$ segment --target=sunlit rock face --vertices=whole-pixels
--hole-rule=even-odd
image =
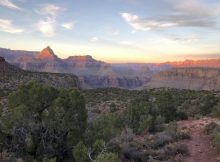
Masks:
[[[194,68],[176,68],[166,71],[161,72],[154,75],[151,80],[146,86],[146,87],[151,88],[156,88],[165,87],[182,89],[201,90],[220,90],[220,69],[216,68],[202,68],[196,67]]]
[[[36,58],[38,59],[45,60],[49,60],[54,61],[58,59],[58,58],[54,53],[52,49],[48,46],[46,48],[41,51],[41,52],[37,54]]]

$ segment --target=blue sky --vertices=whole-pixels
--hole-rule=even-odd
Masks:
[[[219,57],[220,51],[220,2],[216,0],[121,0],[26,0],[0,0],[0,46],[5,48],[29,50],[40,50],[49,44],[61,58],[65,58],[71,55],[82,55],[89,54],[98,59],[110,62],[158,62],[188,59],[197,59],[214,58]]]

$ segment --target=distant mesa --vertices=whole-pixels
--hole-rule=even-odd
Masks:
[[[77,60],[82,61],[91,60],[95,60],[91,57],[93,56],[87,55],[83,56],[69,56],[68,59],[71,60]]]
[[[59,58],[54,54],[54,53],[52,49],[48,46],[47,47],[43,49],[40,53],[37,54],[36,58],[41,59],[51,60],[55,60]]]

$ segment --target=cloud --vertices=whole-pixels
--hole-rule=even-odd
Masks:
[[[74,28],[74,23],[73,23],[69,22],[71,23],[63,23],[62,26],[64,28],[70,30]]]
[[[54,18],[58,16],[61,11],[64,10],[64,9],[57,5],[53,4],[49,4],[42,6],[42,7],[41,9],[36,11],[37,13],[41,15],[45,15],[50,17],[54,17]]]
[[[194,37],[174,37],[176,38],[172,38],[171,40],[182,43],[192,43],[197,42],[200,40],[198,38]]]
[[[200,28],[205,27],[216,28],[217,24],[217,17],[220,13],[220,5],[214,4],[216,5],[211,5],[203,4],[201,1],[197,0],[188,0],[180,1],[172,0],[168,0],[172,6],[171,10],[170,8],[166,13],[152,17],[143,18],[131,13],[120,13],[120,14],[125,21],[132,27],[136,30],[145,31],[161,29],[175,27],[195,27]]]
[[[13,9],[22,10],[22,9],[13,3],[9,0],[0,0],[0,5],[5,7]]]
[[[128,24],[134,28],[134,29],[143,31],[147,31],[155,29],[171,27],[178,25],[176,23],[167,21],[166,23],[166,21],[162,22],[164,21],[153,20],[143,19],[139,17],[136,15],[135,15],[128,13],[121,13],[121,15]]]
[[[118,43],[122,45],[129,46],[133,44],[134,43],[127,41],[122,41]]]
[[[99,38],[97,37],[93,37],[89,40],[92,42],[96,42],[99,41]]]
[[[56,21],[54,19],[48,18],[46,19],[48,20],[42,20],[37,23],[37,30],[38,30],[46,37],[51,37],[55,35],[55,25]]]
[[[19,27],[17,27],[13,25],[11,20],[4,19],[0,19],[0,31],[11,33],[21,33],[25,30]]]
[[[59,12],[63,11],[63,7],[62,9],[61,7],[54,4],[47,4],[43,6],[42,7],[42,8],[36,11],[38,14],[46,16],[45,20],[40,20],[37,24],[37,30],[41,32],[43,35],[43,36],[47,37],[51,37],[55,35],[55,28],[57,24],[56,25],[57,20],[56,22],[57,16],[61,13]],[[70,27],[69,25],[68,27]]]
[[[131,33],[133,34],[137,33],[137,30],[132,30]]]

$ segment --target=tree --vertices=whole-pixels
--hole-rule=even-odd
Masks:
[[[177,111],[175,107],[173,98],[172,94],[171,94],[168,92],[162,92],[164,93],[160,92],[162,93],[158,96],[157,100],[157,104],[160,112],[160,115],[163,115],[165,117],[165,121],[168,122],[172,121],[176,119]]]
[[[57,162],[65,161],[69,158],[72,158],[72,149],[81,139],[85,131],[87,123],[87,111],[86,111],[84,98],[79,91],[72,89],[57,89],[40,84],[36,82],[30,82],[29,84],[21,86],[14,92],[9,95],[9,112],[3,119],[4,132],[8,134],[8,139],[5,143],[5,147],[20,156],[32,156],[40,161],[46,158],[55,158]]]
[[[100,154],[95,161],[96,162],[120,162],[120,161],[117,155],[113,153],[103,153],[105,154]]]
[[[76,162],[88,162],[90,161],[88,155],[88,151],[86,147],[82,141],[80,141],[75,147],[73,151],[74,158]]]
[[[154,121],[154,116],[151,116],[154,114],[152,110],[152,106],[150,102],[147,101],[140,98],[132,101],[131,102],[127,110],[127,115],[128,125],[136,132],[146,131],[151,130],[153,129]]]

